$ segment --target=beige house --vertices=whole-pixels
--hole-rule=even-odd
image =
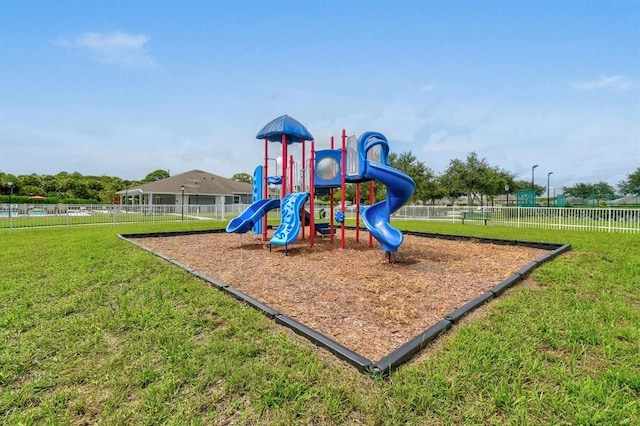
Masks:
[[[187,172],[156,181],[118,191],[120,204],[159,205],[213,205],[252,204],[253,184],[239,182],[199,170],[192,170]]]

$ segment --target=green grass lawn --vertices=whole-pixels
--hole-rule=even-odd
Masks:
[[[184,271],[116,237],[116,233],[182,229],[211,226],[212,222],[142,227],[111,226],[5,230],[0,233],[0,424],[83,424],[101,422],[108,424],[504,424],[640,424],[640,238],[636,235],[522,229],[400,221],[395,224],[413,230],[573,244],[573,250],[538,268],[531,276],[533,282],[519,285],[454,327],[423,354],[383,379],[364,375],[247,306],[210,287]]]

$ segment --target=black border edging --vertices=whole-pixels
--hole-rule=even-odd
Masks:
[[[180,267],[193,274],[198,271],[196,271],[186,265],[167,256],[163,254],[150,249],[132,240],[128,239],[128,235],[117,234],[118,237],[144,250],[157,256],[170,263]],[[145,235],[143,234],[139,234],[138,237]]]
[[[571,244],[548,243],[467,236],[402,230],[403,234],[427,238],[464,241],[473,241],[504,245],[516,245],[552,251],[541,256],[526,265],[490,290],[461,306],[430,327],[396,349],[375,363],[318,332],[287,316],[235,288],[231,287],[162,254],[149,249],[129,238],[162,237],[226,232],[225,228],[212,230],[174,231],[146,233],[116,234],[118,237],[175,265],[221,290],[238,300],[243,301],[273,319],[279,324],[285,326],[319,346],[328,350],[338,357],[364,372],[387,377],[391,371],[405,362],[444,332],[451,328],[463,317],[488,301],[498,296],[508,288],[520,281],[536,267],[570,249]],[[356,227],[346,227],[351,230]]]
[[[191,270],[190,272],[195,276],[201,279],[215,287],[221,290],[223,290],[229,286],[207,275],[196,270]]]
[[[280,313],[276,310],[233,287],[227,285],[182,263],[171,258],[163,254],[150,249],[134,241],[129,240],[128,237],[134,238],[139,237],[161,237],[183,235],[188,235],[208,233],[221,233],[220,230],[213,230],[211,231],[195,231],[139,234],[125,234],[127,235],[118,234],[117,236],[161,258],[166,261],[179,267],[219,289],[227,293],[236,299],[244,302],[268,316],[273,318]]]
[[[466,303],[449,314],[445,316],[445,319],[449,321],[453,324],[457,323],[462,317],[466,315],[470,312],[493,298],[494,298],[495,294],[490,290],[477,297]]]
[[[217,233],[224,233],[227,231],[223,228],[219,229],[208,229],[198,230],[176,231],[163,231],[143,233],[137,233],[117,234],[118,236],[127,240],[130,238],[142,238],[165,237],[173,236],[190,235],[204,234]]]
[[[515,273],[504,280],[500,283],[493,287],[490,291],[492,293],[497,297],[508,288],[511,287],[523,279],[523,275],[519,274],[520,273]]]
[[[161,258],[162,259],[183,269],[195,276],[201,279],[215,287],[222,290],[229,286],[215,279],[165,255],[150,249],[128,238],[153,237],[160,237],[182,235],[187,235],[194,234],[190,232],[186,233],[175,233],[173,232],[161,233],[157,233],[141,234],[142,233],[134,234],[117,234],[118,237],[140,248]],[[202,233],[201,231],[196,233]]]
[[[378,375],[387,376],[391,370],[396,368],[405,362],[444,332],[452,327],[452,323],[448,320],[444,319],[430,327],[393,351],[374,364],[370,368],[370,372]]]
[[[463,241],[475,241],[481,243],[488,243],[500,245],[516,245],[533,248],[548,250],[553,250],[553,253],[561,249],[560,253],[570,248],[570,244],[542,242],[515,240],[487,237],[482,237],[463,235],[446,234],[423,232],[418,231],[400,230],[405,235],[411,235],[421,237]]]
[[[527,275],[541,263],[536,260],[530,262],[517,271],[516,274],[523,276],[523,277]]]
[[[554,250],[550,253],[548,254],[554,255],[551,257],[554,257],[565,252],[570,250],[571,249],[571,245],[569,244],[564,244]]]
[[[339,358],[353,365],[361,371],[368,371],[373,362],[318,332],[291,318],[235,288],[222,283],[205,274],[191,268],[184,264],[129,239],[129,238],[152,237],[162,237],[210,233],[219,233],[224,230],[214,230],[212,231],[196,231],[156,233],[118,234],[118,237],[135,245],[142,249],[155,255],[170,263],[175,265],[187,271],[193,275],[209,283],[238,300],[246,303],[271,318],[281,325],[285,326],[319,346],[327,349]]]
[[[266,315],[273,318],[281,313],[265,304],[250,296],[231,286],[225,286],[222,290],[232,296],[238,300],[242,301],[257,309],[261,311]]]
[[[327,349],[339,358],[353,365],[362,371],[368,371],[372,363],[370,360],[353,351],[318,332],[291,318],[285,315],[279,314],[275,318],[276,323],[286,326],[298,334],[310,340],[317,345]]]

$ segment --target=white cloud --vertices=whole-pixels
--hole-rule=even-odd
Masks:
[[[572,86],[576,89],[585,91],[589,91],[603,89],[608,89],[616,91],[625,91],[637,89],[640,87],[639,85],[626,77],[627,76],[600,76],[599,78],[592,80],[581,81],[573,83]]]
[[[146,45],[151,38],[143,34],[131,34],[124,32],[117,31],[110,33],[104,33],[88,32],[70,40],[63,39],[55,41],[55,44],[68,48],[84,50],[90,52],[96,60],[102,63],[127,67],[152,67],[156,65],[151,57],[146,50]]]

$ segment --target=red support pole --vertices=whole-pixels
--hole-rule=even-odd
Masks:
[[[372,180],[370,181],[369,182],[369,206],[373,205],[375,201],[374,186],[374,181]],[[373,237],[370,231],[369,233],[369,248],[373,248]]]
[[[334,190],[332,187],[330,190],[330,243],[334,243]],[[330,147],[332,151],[334,148],[334,138],[335,137],[331,136],[331,143]]]
[[[301,192],[304,192],[306,189],[306,175],[305,177],[306,169],[306,161],[305,156],[306,146],[306,142],[304,138],[302,141],[302,164],[300,172],[301,176]]]
[[[345,210],[345,201],[346,179],[346,130],[342,128],[342,136],[341,134],[342,142],[341,169],[341,210],[344,216]],[[344,219],[341,225],[341,248],[344,249],[345,247],[345,224]]]
[[[305,153],[306,147],[305,140],[303,137],[302,142],[302,161],[300,170],[299,183],[301,187],[299,192],[305,192],[306,188],[304,176],[305,164]],[[305,233],[304,216],[303,218],[302,235],[302,239],[305,240]],[[313,212],[310,206],[310,216]],[[311,223],[311,217],[310,219],[310,225]],[[304,205],[303,208],[304,211]],[[310,228],[311,230],[311,225]]]
[[[313,172],[315,168],[315,145],[313,140],[311,141],[310,166],[309,168],[310,172],[309,180],[310,192],[310,236],[309,234],[310,242],[310,246],[313,247],[314,245],[315,231],[315,219],[314,215],[315,203],[314,199],[315,189],[314,174]]]
[[[304,205],[302,207],[301,219],[302,221],[301,233],[301,237],[304,241],[305,237],[305,227],[306,227],[305,223],[306,209]],[[290,156],[290,165],[291,169],[290,172],[291,178],[290,182],[291,190],[290,192],[293,193],[295,188],[293,184],[294,180],[294,163],[293,156]],[[296,192],[300,192],[302,191],[298,191]],[[299,185],[299,180],[298,183]]]
[[[293,193],[294,191],[293,182],[294,184],[294,162],[293,157],[291,154],[289,157],[289,193]]]
[[[305,141],[303,137],[302,142],[302,163],[300,166],[300,174],[299,178],[298,185],[300,185],[300,192],[305,192],[304,177],[304,169],[305,165],[304,162],[304,151],[306,150]],[[306,214],[302,218],[302,238],[304,241],[304,217]],[[310,210],[309,215],[314,212],[311,208],[311,204],[308,205]],[[309,217],[309,229],[311,229],[311,217]],[[301,209],[304,210],[304,204]]]
[[[268,189],[268,137],[265,137],[264,143],[265,151],[265,158],[263,178],[263,191],[264,189],[263,198],[269,198]],[[262,239],[264,243],[267,239],[267,229],[268,213],[264,215],[263,220]]]
[[[281,182],[282,192],[281,197],[283,200],[286,195],[286,189],[287,189],[286,185],[287,173],[286,174],[287,168],[287,146],[286,135],[282,134],[281,142],[282,144],[282,178]]]

